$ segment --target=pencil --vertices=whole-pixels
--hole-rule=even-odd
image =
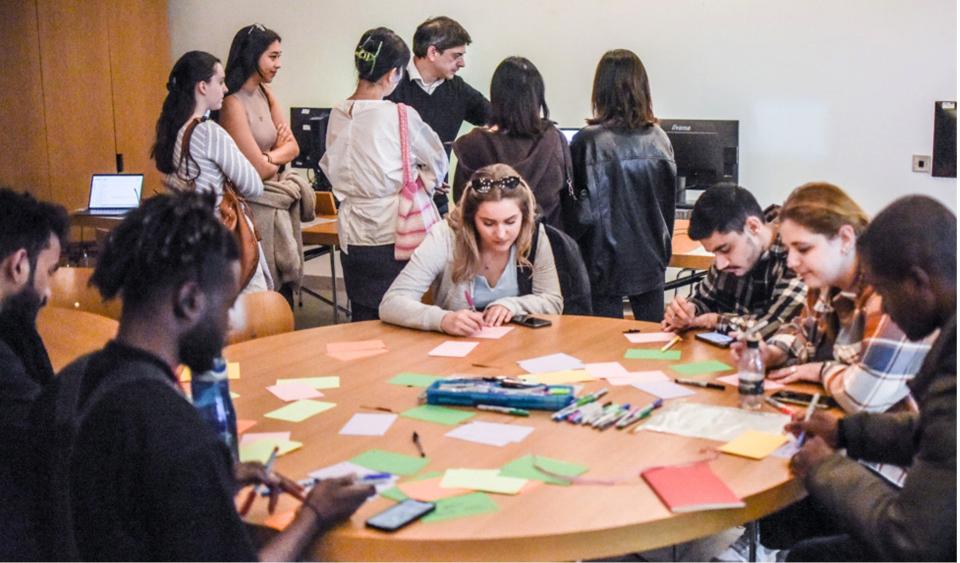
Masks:
[[[661,352],[667,351],[673,346],[678,343],[682,340],[680,335],[678,334],[660,349]]]

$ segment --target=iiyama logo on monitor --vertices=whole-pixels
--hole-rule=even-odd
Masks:
[[[689,125],[672,124],[670,130],[673,131],[691,131],[692,129],[693,128]]]

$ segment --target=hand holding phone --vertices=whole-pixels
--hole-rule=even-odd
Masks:
[[[369,518],[366,522],[367,526],[378,530],[390,532],[395,531],[413,522],[434,510],[436,505],[430,502],[424,502],[413,499],[407,499]]]

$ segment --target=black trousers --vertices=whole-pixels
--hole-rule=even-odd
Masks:
[[[635,320],[655,322],[662,322],[664,309],[664,294],[663,287],[661,286],[654,290],[635,295],[628,296]],[[614,296],[593,294],[592,298],[593,312],[595,316],[623,319],[623,296]]]
[[[351,321],[355,322],[379,319],[378,309],[384,295],[407,262],[394,260],[394,244],[375,246],[348,246],[347,252],[341,253],[341,263],[343,270],[345,288],[351,304]]]
[[[786,560],[791,561],[818,562],[823,561],[876,561],[883,560],[867,547],[849,535],[840,535],[817,537],[802,541],[789,550]]]

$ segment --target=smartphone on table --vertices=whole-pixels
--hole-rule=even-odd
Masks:
[[[514,315],[510,322],[531,328],[538,328],[552,326],[551,320],[539,318],[524,314],[520,314],[518,315]]]
[[[808,406],[813,399],[813,394],[785,390],[781,390],[773,393],[772,398],[784,403],[787,403],[804,406]],[[839,404],[831,397],[821,395],[817,403],[816,407],[822,409],[835,408],[839,408]]]
[[[704,332],[695,334],[695,338],[701,341],[723,348],[728,348],[735,339],[733,337],[717,332]]]
[[[399,529],[415,521],[434,510],[436,506],[435,503],[419,501],[414,499],[407,499],[367,519],[366,526],[383,531],[391,532]]]

